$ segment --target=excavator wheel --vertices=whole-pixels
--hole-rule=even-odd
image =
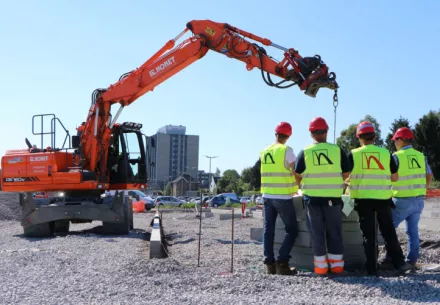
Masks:
[[[45,222],[47,223],[43,223],[24,227],[24,235],[27,237],[52,237],[54,234],[54,222]]]

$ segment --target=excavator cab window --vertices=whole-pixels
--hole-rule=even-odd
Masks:
[[[144,144],[142,135],[140,131],[132,128],[127,128],[122,125],[114,130],[108,152],[108,169],[110,173],[110,183],[146,183],[146,160]]]

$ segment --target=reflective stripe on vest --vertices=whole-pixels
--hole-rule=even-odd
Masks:
[[[391,156],[389,151],[383,148],[371,144],[352,150],[354,167],[350,176],[350,197],[356,199],[388,199],[392,197],[391,184],[391,175],[390,166]]]
[[[339,147],[333,144],[327,143],[317,143],[309,146],[304,149],[305,171],[301,174],[302,178],[301,186],[302,192],[305,195],[313,197],[339,197],[343,194],[344,184],[342,176],[341,163],[341,151]]]
[[[261,193],[275,195],[292,195],[299,190],[297,184],[296,186],[295,178],[292,173],[292,171],[285,166],[285,154],[288,146],[281,144],[273,144],[266,148],[260,153],[261,167]]]
[[[426,196],[426,167],[424,154],[412,148],[403,150],[398,150],[395,154],[399,160],[398,181],[392,183],[393,197],[405,197]]]

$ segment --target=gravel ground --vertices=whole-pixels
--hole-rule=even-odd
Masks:
[[[0,192],[0,221],[5,220],[20,220],[21,212],[21,208],[19,202],[19,197],[18,193],[17,193]]]
[[[202,220],[201,266],[197,268],[198,229],[199,221],[193,214],[177,213],[163,213],[164,229],[168,237],[168,250],[170,258],[149,260],[148,241],[152,214],[135,214],[135,230],[127,236],[103,236],[94,234],[88,229],[100,223],[76,225],[71,226],[72,232],[66,237],[56,237],[48,239],[26,238],[22,236],[22,228],[17,221],[0,221],[0,303],[29,304],[129,304],[333,304],[415,304],[440,302],[440,273],[421,273],[406,277],[358,277],[318,278],[303,272],[294,277],[265,275],[263,271],[261,243],[249,240],[250,227],[261,227],[261,219],[235,219],[234,274],[230,274],[231,234],[231,220],[219,221],[217,216]],[[424,231],[422,240],[440,241],[438,233],[426,238]],[[440,248],[424,248],[434,257]]]
[[[420,234],[420,257],[417,263],[428,264],[440,264],[440,232],[426,231],[421,231]],[[398,236],[404,255],[406,255],[408,250],[407,243],[407,238],[406,233],[404,229],[398,229],[397,232]],[[380,258],[385,258],[385,248],[383,245],[381,248]]]

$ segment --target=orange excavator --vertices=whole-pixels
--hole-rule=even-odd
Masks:
[[[2,189],[6,192],[19,192],[23,213],[22,224],[29,235],[40,232],[52,233],[58,230],[65,230],[66,222],[75,220],[80,221],[102,220],[104,224],[126,230],[127,224],[123,219],[128,217],[124,211],[124,200],[117,191],[108,203],[102,194],[107,190],[145,189],[147,185],[147,159],[144,138],[148,141],[148,137],[141,133],[141,124],[132,122],[116,123],[123,109],[143,95],[202,57],[210,50],[243,62],[249,71],[255,68],[259,69],[265,84],[275,88],[284,89],[296,85],[308,96],[315,98],[320,88],[334,89],[336,97],[338,86],[334,72],[329,73],[327,66],[318,55],[311,57],[302,57],[296,49],[282,47],[270,41],[225,23],[219,23],[208,20],[194,20],[187,23],[186,28],[175,38],[170,40],[140,67],[121,76],[119,81],[105,89],[97,89],[93,92],[91,105],[86,119],[77,130],[77,135],[70,136],[64,126],[71,145],[67,148],[55,148],[55,136],[53,128],[59,119],[53,115],[38,115],[33,117],[33,133],[43,135],[51,134],[52,140],[51,146],[44,148],[43,143],[39,149],[25,138],[28,149],[10,150],[2,157]],[[43,121],[44,116],[50,116],[52,130],[47,132],[34,133],[34,119],[39,118]],[[31,192],[52,192],[50,205],[37,204],[31,196]],[[284,51],[284,57],[280,60],[276,60],[267,53],[265,48],[257,43]],[[194,34],[176,46],[176,43],[188,31]],[[111,110],[113,104],[120,104],[119,108],[113,117]],[[133,148],[140,153],[136,158],[132,155]],[[271,77],[278,77],[280,81],[274,82]]]

